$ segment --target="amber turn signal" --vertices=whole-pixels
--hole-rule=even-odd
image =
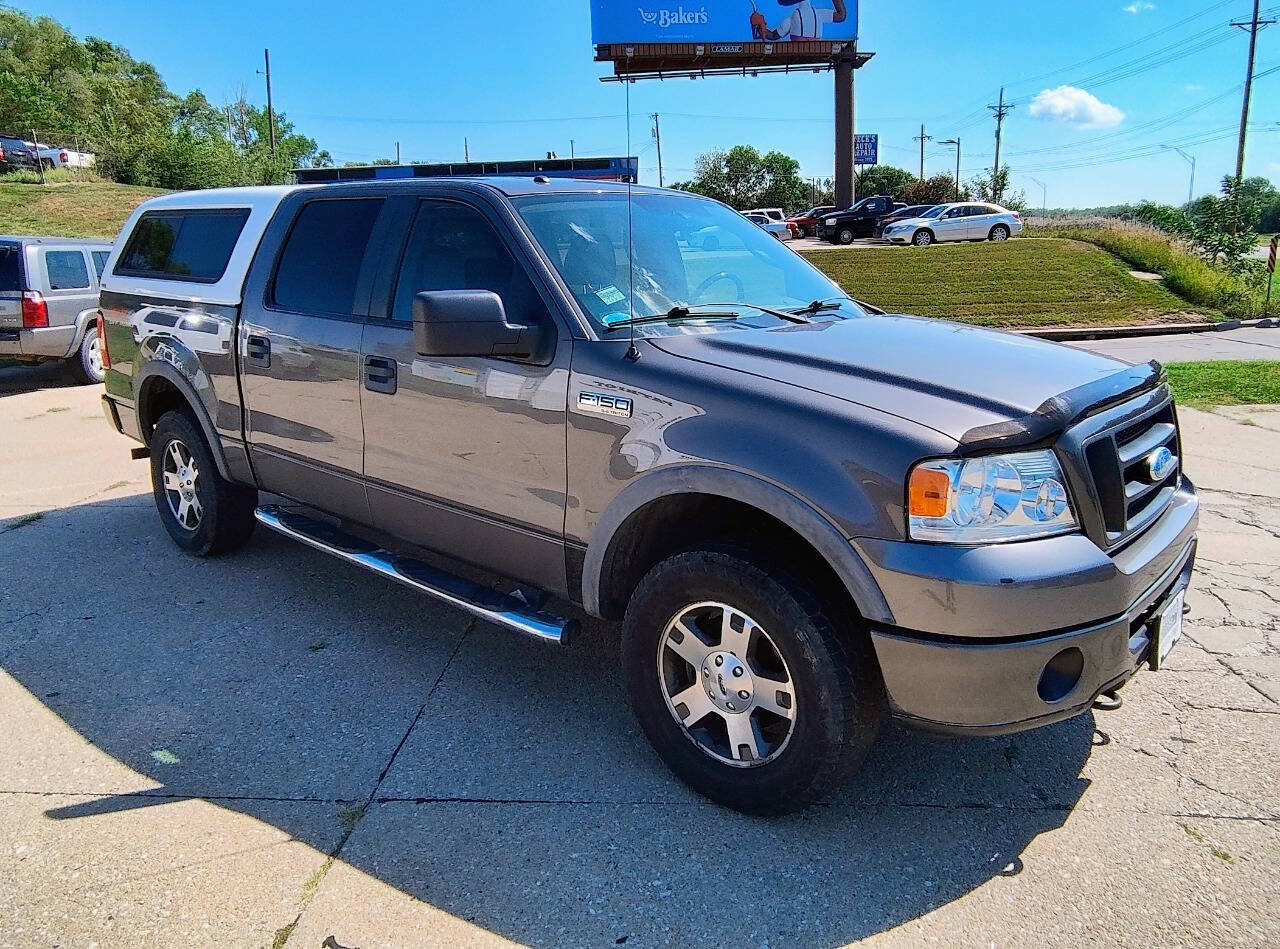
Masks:
[[[909,512],[912,517],[933,518],[941,518],[946,516],[949,505],[950,479],[945,472],[918,467],[912,473],[909,485]]]

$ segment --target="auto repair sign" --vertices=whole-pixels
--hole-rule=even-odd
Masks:
[[[593,44],[683,43],[690,42],[721,43],[815,41],[849,42],[857,38],[858,0],[712,0],[676,3],[671,0],[592,0]]]

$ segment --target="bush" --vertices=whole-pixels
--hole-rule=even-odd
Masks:
[[[1195,255],[1190,248],[1175,237],[1149,225],[1114,220],[1096,223],[1054,222],[1028,230],[1028,236],[1067,238],[1087,242],[1103,248],[1135,268],[1161,275],[1167,288],[1193,304],[1221,311],[1230,318],[1245,318],[1261,315],[1263,308],[1263,297],[1247,282]]]

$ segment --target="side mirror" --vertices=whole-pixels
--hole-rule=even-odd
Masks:
[[[417,354],[424,356],[451,357],[471,356],[522,359],[531,358],[542,346],[545,329],[539,326],[512,325],[507,322],[503,302],[495,292],[483,290],[423,291],[415,295],[412,306],[414,338]]]

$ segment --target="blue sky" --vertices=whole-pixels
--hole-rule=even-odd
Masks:
[[[1198,161],[1197,193],[1210,190],[1233,168],[1248,36],[1226,25],[1252,9],[1248,0],[1078,0],[1072,4],[864,0],[860,47],[878,54],[857,76],[858,130],[881,134],[881,161],[917,170],[919,124],[935,139],[925,150],[928,174],[954,168],[954,151],[937,141],[961,137],[966,178],[992,163],[994,123],[986,109],[1003,83],[1016,107],[1007,120],[1003,159],[1014,169],[1014,185],[1039,204],[1044,181],[1050,206],[1083,206],[1141,199],[1180,201],[1187,196],[1190,165],[1165,145],[1179,145]],[[55,17],[77,35],[102,35],[155,64],[175,92],[199,88],[220,105],[243,87],[255,102],[265,98],[260,70],[263,47],[271,47],[276,106],[342,161],[391,156],[398,139],[405,160],[461,160],[466,137],[474,159],[538,157],[553,149],[566,157],[575,139],[577,155],[622,154],[627,143],[623,86],[598,82],[607,67],[592,61],[588,0],[489,0],[395,4],[218,2],[156,4],[153,0],[61,1],[36,4],[18,1],[20,9]],[[632,86],[633,150],[642,156],[642,180],[656,182],[657,169],[648,113],[661,113],[666,180],[688,177],[700,151],[742,143],[783,150],[800,160],[806,177],[832,174],[832,78],[825,74],[636,83]],[[1280,69],[1255,84],[1247,173],[1280,179],[1280,74]],[[1280,66],[1280,26],[1260,34],[1258,70]],[[1280,14],[1280,0],[1263,0],[1263,10]]]

